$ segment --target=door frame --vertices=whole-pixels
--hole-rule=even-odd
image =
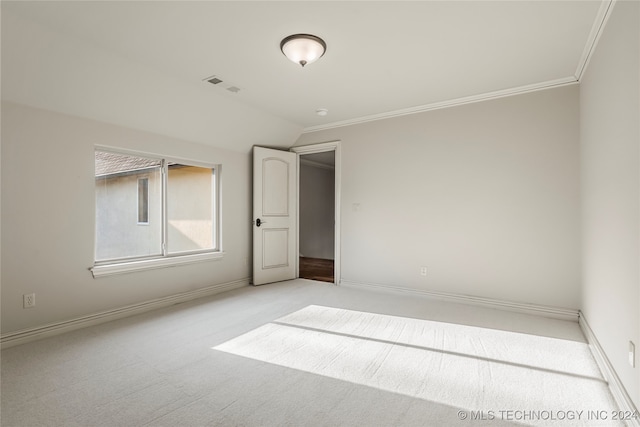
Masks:
[[[297,253],[295,263],[296,263],[295,274],[297,279],[299,276],[300,220],[300,156],[310,154],[333,151],[335,152],[335,162],[334,177],[335,181],[334,190],[334,206],[335,210],[334,215],[334,284],[339,286],[341,278],[341,271],[340,250],[341,246],[340,237],[341,224],[340,217],[341,207],[340,203],[341,197],[341,140],[337,140],[322,143],[291,147],[289,150],[297,154],[297,170],[296,187],[298,208],[296,214],[296,249]]]

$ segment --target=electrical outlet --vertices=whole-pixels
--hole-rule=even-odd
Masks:
[[[424,267],[424,266],[420,268],[420,275],[423,276],[427,276],[427,267]]]
[[[633,342],[631,341],[629,341],[629,363],[631,367],[635,367],[635,346]]]
[[[23,297],[23,308],[31,308],[35,306],[35,293],[30,293],[32,294],[24,294]]]

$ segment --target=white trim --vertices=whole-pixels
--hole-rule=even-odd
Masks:
[[[223,258],[225,253],[220,251],[212,252],[183,255],[170,256],[158,258],[116,263],[95,265],[90,270],[94,278],[112,275],[132,272],[153,269],[177,266],[196,263],[205,261],[216,260]]]
[[[341,140],[335,140],[321,143],[299,146],[290,147],[290,151],[300,154],[310,154],[326,152],[331,151],[338,151],[340,144]]]
[[[334,259],[334,284],[339,285],[342,279],[341,274],[341,186],[341,172],[342,170],[341,163],[342,165],[341,142],[337,141],[332,143],[336,145],[335,152],[335,173],[334,177],[335,181],[335,213],[334,217],[335,223],[335,236]]]
[[[157,309],[239,288],[249,285],[250,278],[242,279],[215,285],[204,288],[163,297],[115,309],[37,327],[6,334],[0,337],[0,344],[2,349],[75,330],[142,313]]]
[[[607,22],[615,4],[616,0],[610,0],[606,1],[602,1],[601,3],[586,43],[581,57],[578,64],[575,74],[577,80],[581,81],[602,33],[606,23]]]
[[[223,201],[222,186],[222,181],[223,177],[222,170],[222,164],[218,164],[213,170],[213,178],[215,181],[214,192],[215,190],[215,196],[212,201],[215,204],[213,214],[217,219],[214,224],[215,236],[214,242],[219,252],[224,253],[222,226],[223,222],[222,205]]]
[[[295,249],[296,253],[295,257],[294,276],[296,279],[300,277],[300,255],[301,257],[300,248],[300,199],[301,201],[300,192],[300,185],[301,165],[300,167],[301,159],[300,154],[296,154],[296,187],[295,189],[297,202],[296,211]]]
[[[168,256],[168,236],[169,232],[168,215],[168,162],[166,159],[162,159],[161,178],[161,186],[160,191],[161,207],[160,211],[161,221],[161,249],[163,258]]]
[[[300,156],[304,154],[311,154],[331,151],[335,151],[334,168],[334,178],[335,182],[334,189],[335,205],[334,222],[334,283],[338,286],[341,282],[341,140],[336,140],[322,143],[291,147],[290,151],[297,153],[298,166],[297,189],[299,193],[300,180],[299,171]],[[296,229],[297,235],[296,239],[297,245],[296,250],[299,255],[299,238],[300,233],[299,228],[299,208]],[[299,256],[296,259],[296,278],[299,277]],[[298,193],[298,203],[300,199]]]
[[[486,307],[545,317],[578,322],[579,310],[532,304],[527,304],[473,296],[400,287],[399,286],[365,283],[361,283],[342,279],[342,285],[349,287],[398,293],[405,293],[446,301]]]
[[[445,101],[428,104],[377,114],[371,115],[320,125],[304,128],[302,132],[303,134],[341,127],[397,117],[419,113],[434,110],[469,104],[489,100],[554,88],[570,85],[577,84],[579,80],[574,76],[565,77],[565,78],[497,91]]]
[[[608,383],[609,387],[618,406],[621,411],[633,413],[639,413],[614,369],[592,330],[582,312],[579,312],[579,324],[583,333],[585,336],[595,359],[605,379]],[[640,427],[640,418],[627,420],[627,425],[631,427]]]

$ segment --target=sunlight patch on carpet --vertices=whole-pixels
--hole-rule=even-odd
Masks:
[[[615,411],[616,406],[586,343],[525,334],[425,320],[392,316],[312,305],[277,320],[217,346],[215,350],[328,377],[473,411],[493,412],[506,411],[583,411],[583,422],[588,411]],[[527,424],[553,425],[554,420],[528,420]],[[556,420],[561,425],[567,420]]]

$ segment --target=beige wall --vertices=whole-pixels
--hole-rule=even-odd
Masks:
[[[2,284],[1,321],[3,334],[150,300],[249,277],[250,231],[250,155],[219,149],[162,136],[5,102],[2,106],[2,217]],[[124,274],[94,279],[88,269],[93,265],[95,205],[94,150],[96,144],[134,151],[222,165],[222,230],[225,255],[223,259],[176,267]],[[26,310],[22,308],[22,294],[36,292],[37,307]]]
[[[640,105],[640,2],[617,1],[582,80],[580,89],[583,237],[583,292],[581,306],[586,318],[636,406],[640,408],[640,359],[636,355],[636,367],[632,368],[628,362],[628,341],[633,341],[640,354]]]
[[[368,123],[305,134],[295,144],[300,145],[336,140],[342,140],[342,181],[341,220],[342,279],[355,282],[402,286],[413,289],[444,292],[578,309],[580,302],[578,86],[566,87]],[[420,266],[427,266],[427,277],[420,276]]]

